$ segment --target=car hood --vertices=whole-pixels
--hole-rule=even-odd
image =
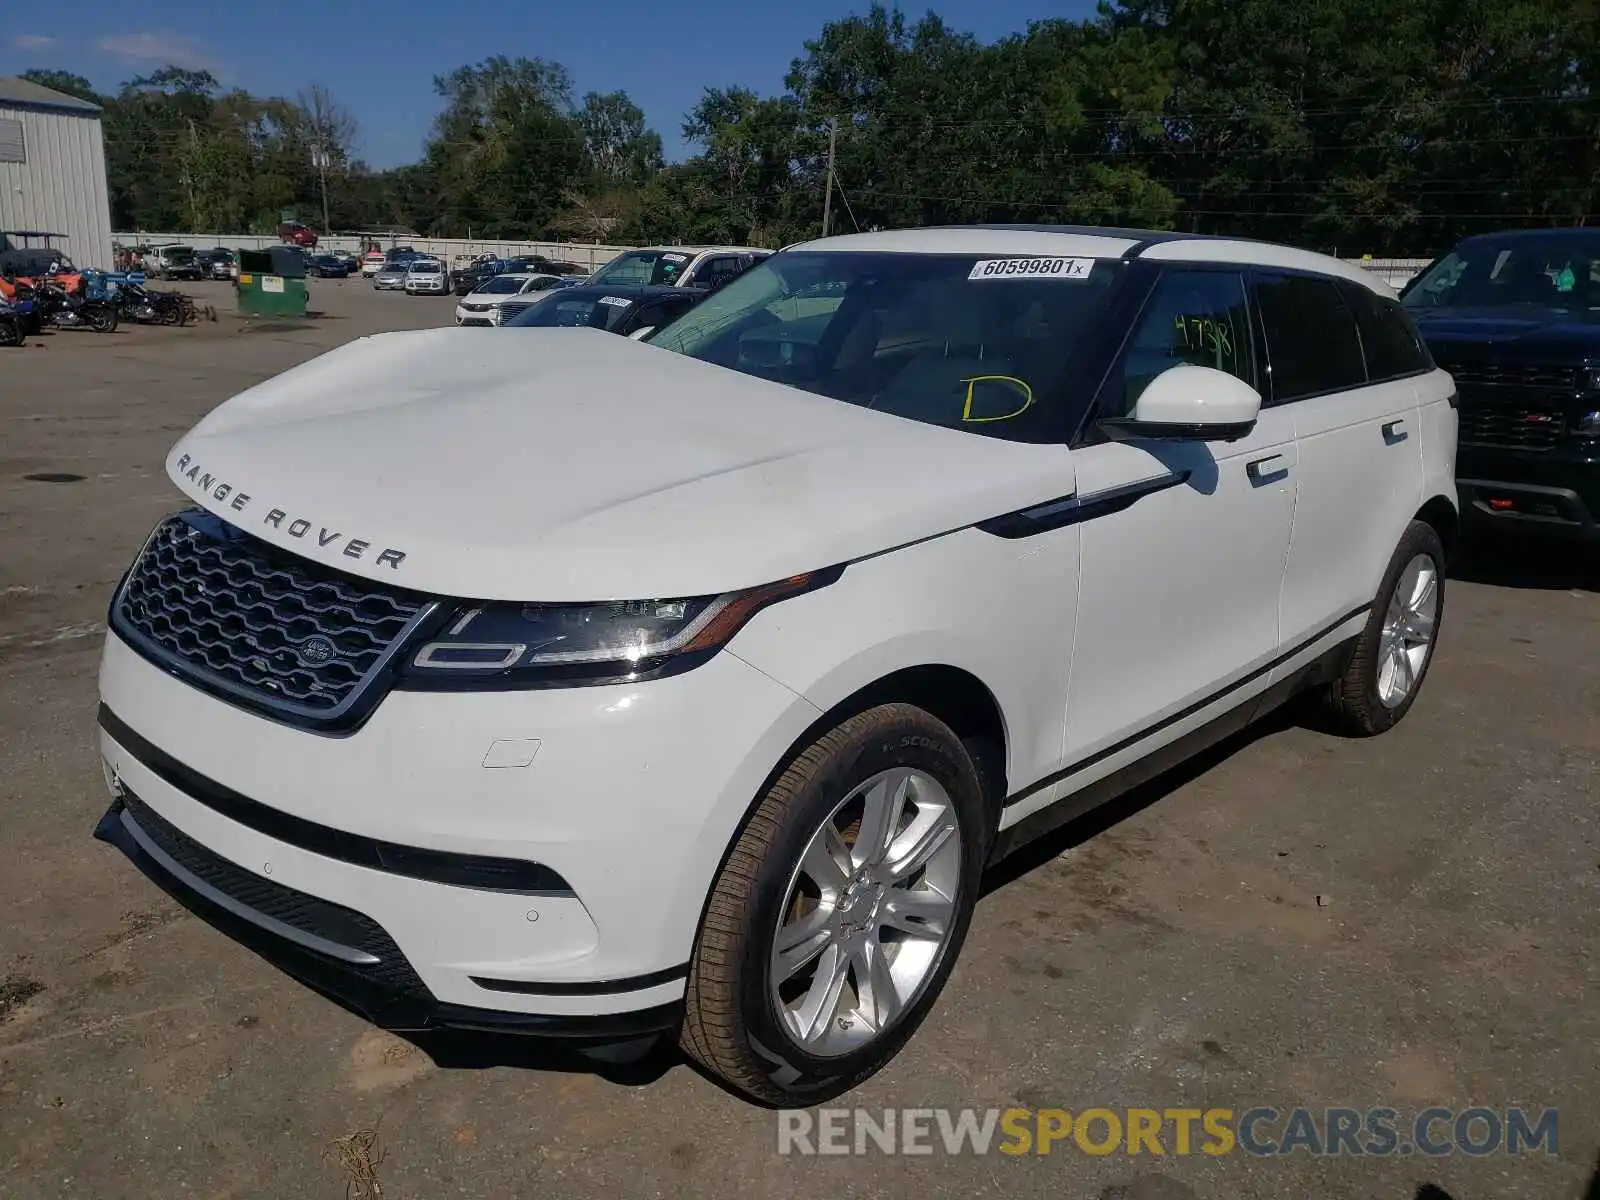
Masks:
[[[1424,338],[1436,351],[1481,346],[1514,353],[1553,354],[1565,358],[1600,357],[1600,313],[1528,306],[1418,309],[1411,311]]]
[[[174,447],[166,464],[174,481],[191,498],[252,535],[338,569],[422,591],[476,598],[566,601],[703,595],[751,587],[898,547],[1071,491],[1073,476],[1066,448],[1014,443],[926,425],[821,397],[592,329],[496,331],[448,328],[365,337],[266,381],[220,406]]]

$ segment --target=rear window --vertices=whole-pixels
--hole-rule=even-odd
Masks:
[[[1376,382],[1424,372],[1432,368],[1432,360],[1412,320],[1398,301],[1378,295],[1368,288],[1354,283],[1341,283],[1341,288],[1356,320],[1370,381]]]
[[[510,322],[512,327],[586,327],[610,331],[622,323],[636,303],[630,298],[586,291],[582,293],[555,294],[536,304]]]
[[[1280,402],[1361,386],[1368,380],[1356,321],[1332,278],[1263,273],[1256,276],[1255,294],[1268,350],[1273,401]]]

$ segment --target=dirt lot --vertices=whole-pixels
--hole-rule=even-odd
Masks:
[[[908,1051],[846,1103],[882,1107],[1229,1107],[1559,1107],[1559,1156],[1337,1158],[1086,1155],[1067,1145],[1048,1156],[780,1158],[775,1115],[740,1103],[667,1054],[610,1077],[519,1043],[454,1040],[417,1046],[366,1027],[188,916],[88,834],[107,802],[94,749],[95,668],[109,592],[146,530],[178,500],[160,471],[165,450],[199,415],[241,388],[363,332],[449,322],[450,301],[374,294],[362,283],[314,283],[315,320],[244,325],[230,315],[196,329],[57,335],[0,356],[0,958],[0,1197],[341,1197],[364,1168],[341,1164],[334,1139],[376,1130],[375,1173],[385,1198],[560,1196],[977,1196],[1169,1200],[1304,1197],[1391,1200],[1582,1196],[1600,1144],[1600,826],[1600,588],[1568,550],[1477,554],[1450,585],[1442,644],[1426,692],[1407,722],[1384,739],[1345,742],[1281,720],[1059,838],[994,880],[948,991]],[[226,309],[225,288],[193,288]]]

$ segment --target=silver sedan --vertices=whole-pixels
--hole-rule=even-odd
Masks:
[[[386,263],[372,278],[374,290],[403,290],[408,270],[408,263]]]

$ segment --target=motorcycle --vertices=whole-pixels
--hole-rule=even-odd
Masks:
[[[118,324],[117,307],[109,301],[83,298],[69,293],[65,288],[51,280],[40,279],[33,282],[34,295],[42,322],[58,328],[86,328],[95,332],[106,333],[115,331]]]
[[[136,322],[183,326],[196,319],[197,311],[191,298],[180,292],[162,292],[150,291],[132,281],[119,284],[115,294],[115,305],[121,317]]]
[[[6,301],[0,299],[0,347],[19,346],[24,343],[26,335],[22,319]]]

